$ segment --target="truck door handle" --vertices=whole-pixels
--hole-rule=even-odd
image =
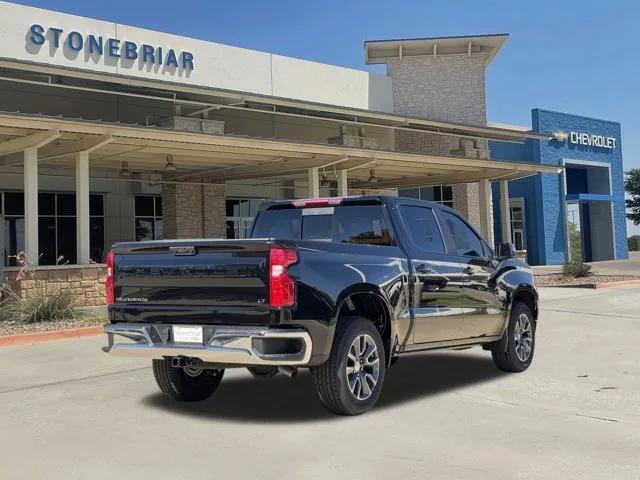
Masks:
[[[466,275],[472,275],[474,274],[474,270],[472,267],[468,266],[463,269],[462,273]]]
[[[430,265],[425,263],[421,263],[423,264],[418,264],[415,268],[416,272],[421,273],[428,273],[432,272],[432,269]]]

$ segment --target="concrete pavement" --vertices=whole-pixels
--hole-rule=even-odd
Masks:
[[[401,359],[388,373],[385,388],[376,409],[361,417],[345,418],[329,415],[316,400],[309,376],[305,373],[293,380],[280,376],[270,381],[257,381],[243,370],[228,371],[222,385],[210,400],[199,404],[173,404],[158,393],[148,362],[109,358],[98,350],[103,339],[61,341],[33,346],[0,348],[0,409],[3,418],[0,439],[0,479],[201,478],[462,478],[583,478],[632,479],[640,475],[640,287],[623,287],[599,291],[576,289],[544,289],[536,355],[532,368],[524,374],[504,374],[495,369],[488,353],[479,349],[421,354]]]

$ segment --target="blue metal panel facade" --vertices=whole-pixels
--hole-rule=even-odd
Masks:
[[[534,140],[528,141],[522,146],[493,141],[489,142],[493,158],[498,159],[529,162],[561,166],[570,161],[585,162],[585,168],[590,168],[588,162],[597,162],[610,166],[611,193],[608,200],[601,196],[596,200],[594,193],[587,190],[585,172],[572,172],[567,179],[569,193],[583,195],[572,199],[580,201],[609,200],[613,205],[613,223],[616,259],[628,259],[626,224],[624,201],[624,174],[621,147],[620,123],[539,109],[532,109],[532,128],[543,133],[552,134],[557,131],[594,135],[615,139],[612,149],[594,145],[602,142],[599,138],[591,143],[591,137],[574,137],[561,141],[554,139],[546,142]],[[532,265],[561,264],[566,262],[565,195],[562,175],[548,174],[540,174],[509,183],[509,194],[511,198],[524,198],[528,260]],[[494,229],[496,238],[501,238],[500,225],[499,188],[495,183],[493,187],[494,203]],[[594,229],[612,228],[611,226],[593,225]]]

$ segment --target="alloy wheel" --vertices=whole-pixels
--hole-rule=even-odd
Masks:
[[[533,346],[533,331],[531,322],[529,318],[525,313],[521,313],[516,321],[514,335],[514,339],[516,354],[519,360],[524,363],[530,358]]]
[[[369,398],[375,389],[379,379],[380,368],[380,357],[375,342],[371,336],[367,334],[361,334],[355,338],[349,349],[348,354],[346,370],[346,374],[348,386],[351,393],[357,400],[365,400]]]

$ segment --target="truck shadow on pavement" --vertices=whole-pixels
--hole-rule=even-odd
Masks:
[[[298,376],[292,379],[281,374],[269,380],[255,379],[248,373],[224,379],[219,388],[210,399],[199,403],[179,403],[166,398],[159,392],[150,394],[142,400],[145,405],[173,413],[215,420],[242,422],[298,422],[341,419],[325,410],[315,395],[311,377],[307,370],[301,370]],[[495,367],[488,351],[485,358],[463,353],[434,353],[418,354],[401,358],[387,373],[382,395],[368,416],[386,408],[396,407],[408,402],[422,399],[459,388],[493,380],[505,375]]]

